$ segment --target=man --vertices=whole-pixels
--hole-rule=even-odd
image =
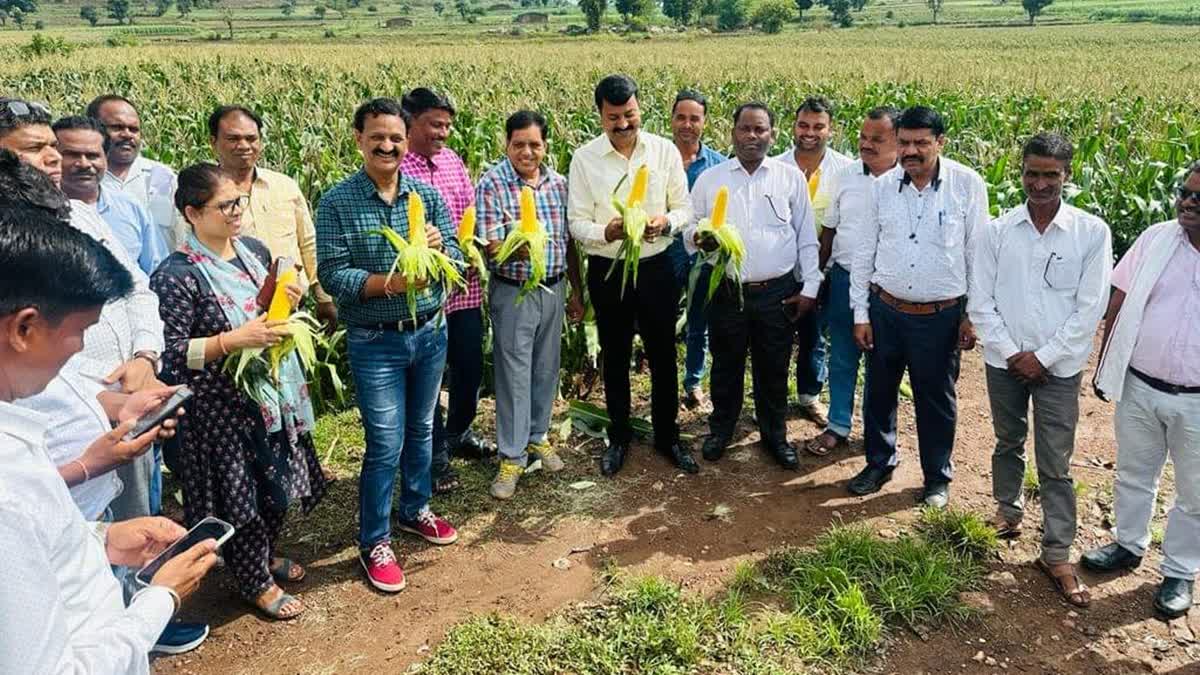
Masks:
[[[689,191],[703,172],[725,161],[725,157],[702,142],[706,119],[707,100],[701,93],[691,90],[683,90],[677,94],[672,111],[671,128],[673,139],[684,165]],[[683,383],[685,406],[692,409],[706,406],[705,395],[700,385],[705,373],[705,355],[707,339],[707,304],[699,293],[690,298],[686,312],[685,355]],[[676,238],[667,249],[680,287],[687,290],[695,257],[687,253],[682,238]],[[707,288],[712,268],[703,265],[697,275],[695,288]]]
[[[106,191],[101,189],[101,180],[106,171],[107,163],[106,157],[107,133],[102,124],[95,119],[81,116],[59,118],[52,126],[62,158],[62,190],[68,197],[93,206],[108,225],[132,260],[136,260],[141,270],[149,276],[169,253],[159,230],[146,210],[125,193],[110,189]]]
[[[972,272],[975,280],[968,310],[984,348],[988,389],[996,441],[992,462],[993,494],[999,508],[993,523],[1003,537],[1019,536],[1024,512],[1025,445],[1029,402],[1033,401],[1035,458],[1043,516],[1042,551],[1037,563],[1069,603],[1082,607],[1091,603],[1087,589],[1080,583],[1070,556],[1076,532],[1076,501],[1070,467],[1079,412],[1079,385],[1107,299],[1112,263],[1111,233],[1106,222],[1062,201],[1063,186],[1069,178],[1074,148],[1065,138],[1052,132],[1034,135],[1022,148],[1022,182],[1027,200],[977,233]]]
[[[8,585],[0,600],[0,673],[30,672],[149,673],[148,654],[158,634],[216,561],[215,541],[205,540],[166,563],[126,607],[109,564],[142,566],[186,532],[166,518],[143,518],[110,524],[86,524],[49,457],[43,435],[52,422],[44,416],[14,405],[13,401],[38,394],[72,356],[83,348],[85,331],[98,320],[103,306],[128,294],[134,287],[129,273],[112,254],[93,239],[69,227],[40,208],[10,207],[0,208],[0,465],[0,555]],[[96,443],[109,446],[130,445],[122,439],[136,421],[130,418]],[[153,429],[131,442],[145,450],[159,433]]]
[[[614,476],[623,466],[631,438],[629,373],[635,327],[641,334],[651,372],[651,399],[655,449],[689,474],[700,470],[689,450],[680,444],[677,420],[679,403],[674,330],[680,290],[666,252],[671,240],[691,218],[686,178],[679,153],[670,141],[642,130],[637,84],[626,75],[611,75],[598,82],[594,97],[603,133],[574,152],[569,173],[569,221],[571,233],[588,255],[588,292],[595,311],[602,356],[606,406],[611,422],[607,432],[609,442],[599,462],[603,475]],[[611,267],[624,264],[615,259],[625,235],[623,221],[612,205],[614,187],[622,185],[619,198],[625,199],[635,174],[642,165],[649,169],[649,184],[643,207],[649,218],[641,245],[638,282],[623,289],[620,269],[609,275]]]
[[[564,311],[577,323],[584,313],[578,255],[567,228],[567,180],[545,164],[547,121],[541,113],[522,110],[511,115],[506,122],[506,156],[480,179],[475,196],[479,212],[477,228],[487,242],[487,256],[493,259],[489,302],[494,348],[497,434],[500,468],[490,490],[495,499],[511,499],[532,453],[541,459],[543,468],[555,473],[565,466],[556,448],[550,443],[548,432],[558,387],[561,339]],[[533,189],[538,221],[547,233],[545,277],[540,288],[523,297],[520,290],[531,274],[528,249],[521,249],[502,265],[493,260],[520,215],[520,196],[524,186]]]
[[[403,276],[389,274],[396,254],[374,230],[387,226],[408,237],[407,207],[410,193],[422,199],[428,218],[425,233],[428,245],[461,262],[462,258],[447,207],[435,190],[399,171],[407,143],[408,115],[394,99],[378,98],[361,105],[354,114],[355,140],[364,162],[363,168],[325,193],[319,205],[316,224],[319,280],[338,305],[339,318],[347,324],[346,344],[367,441],[360,478],[359,528],[360,560],[372,585],[385,592],[398,592],[405,587],[404,574],[390,545],[391,498],[398,468],[403,478],[397,521],[400,528],[441,546],[457,541],[456,529],[429,510],[433,412],[446,356],[446,332],[443,310],[445,290],[439,282],[426,284],[417,298],[417,317],[412,317],[405,297],[407,289]]]
[[[826,271],[827,298],[822,309],[828,331],[829,360],[828,373],[830,403],[825,431],[806,442],[805,449],[813,455],[824,456],[846,444],[852,425],[859,369],[862,353],[854,339],[853,330],[854,320],[849,298],[850,274],[856,248],[856,238],[866,219],[875,179],[893,168],[897,161],[896,125],[900,111],[887,105],[869,110],[860,130],[858,145],[860,158],[820,185],[833,185],[820,234],[819,268]]]
[[[793,146],[776,158],[795,164],[805,176],[814,213],[815,226],[819,231],[823,227],[825,211],[830,203],[836,182],[836,175],[853,162],[851,158],[828,146],[833,130],[832,118],[833,106],[827,99],[818,96],[806,98],[797,109],[793,127]],[[827,375],[825,334],[829,328],[825,309],[806,315],[797,325],[796,383],[799,408],[802,415],[820,426],[828,425],[826,412],[818,399]]]
[[[944,118],[931,108],[917,106],[904,111],[897,124],[900,165],[878,178],[873,186],[871,205],[858,242],[851,277],[851,303],[854,310],[855,338],[860,348],[869,352],[864,412],[864,429],[867,465],[847,486],[853,495],[876,493],[890,478],[899,458],[896,449],[896,414],[900,382],[907,369],[912,386],[924,487],[920,499],[928,506],[940,508],[947,504],[952,473],[951,455],[956,431],[956,386],[961,350],[974,348],[975,334],[962,303],[971,286],[971,253],[975,229],[986,224],[989,217],[987,187],[977,172],[940,155],[946,142]]]
[[[112,190],[125,192],[149,212],[169,250],[174,251],[179,243],[175,224],[178,218],[174,205],[174,193],[177,181],[177,174],[166,165],[142,156],[141,120],[138,111],[128,99],[115,94],[106,94],[92,100],[85,111],[87,116],[98,120],[106,127],[109,137],[109,145],[107,153],[107,170],[102,180],[104,186]]]
[[[211,146],[219,166],[250,199],[242,213],[243,235],[256,237],[268,247],[273,257],[285,257],[302,266],[301,285],[311,287],[316,303],[316,317],[330,326],[337,325],[336,307],[331,297],[322,290],[318,282],[315,228],[307,201],[296,182],[288,176],[267,169],[258,165],[263,149],[261,117],[243,106],[220,106],[209,116],[208,125]]]
[[[690,250],[710,248],[715,242],[697,237],[696,228],[701,217],[708,217],[719,188],[728,187],[727,226],[738,228],[746,249],[742,270],[727,269],[727,277],[717,289],[709,315],[713,358],[711,434],[702,447],[704,459],[718,461],[732,437],[742,408],[747,349],[751,354],[755,409],[763,443],[785,469],[798,469],[796,452],[786,438],[787,376],[796,320],[814,311],[821,280],[813,215],[803,175],[791,165],[766,155],[775,141],[774,116],[764,104],[754,102],[741,105],[735,112],[732,140],[736,158],[723,163],[701,176],[692,192],[693,217],[686,235]]]
[[[1173,462],[1176,492],[1163,543],[1162,581],[1153,605],[1160,614],[1172,619],[1187,614],[1193,604],[1193,582],[1200,566],[1200,333],[1196,320],[1200,313],[1200,292],[1195,288],[1200,275],[1200,160],[1190,165],[1176,194],[1176,220],[1160,223],[1142,233],[1111,275],[1114,288],[1107,312],[1104,345],[1095,382],[1098,394],[1116,399],[1117,476],[1114,486],[1115,542],[1082,555],[1083,566],[1102,572],[1137,568],[1150,542],[1149,524],[1155,509],[1158,483],[1168,454]]]
[[[448,404],[444,418],[439,404],[434,419],[433,476],[435,494],[449,491],[458,487],[458,479],[450,465],[450,454],[473,458],[489,457],[495,452],[495,447],[471,429],[477,412],[479,391],[482,380],[483,352],[482,290],[478,272],[466,270],[466,291],[452,293],[445,304],[447,331]],[[465,166],[457,154],[445,145],[452,130],[456,110],[448,98],[427,88],[416,88],[403,97],[402,104],[412,120],[408,149],[401,164],[402,173],[435,188],[446,204],[451,223],[457,227],[465,211],[474,201],[474,191]]]

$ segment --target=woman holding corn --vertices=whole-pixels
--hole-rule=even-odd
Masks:
[[[490,490],[496,499],[511,499],[531,454],[540,458],[544,469],[555,473],[565,466],[548,435],[558,378],[564,309],[573,321],[581,320],[584,312],[577,254],[567,229],[567,180],[544,163],[547,147],[545,116],[533,111],[517,111],[506,120],[506,157],[480,178],[475,193],[479,210],[478,231],[487,242],[487,252],[492,264],[489,305],[494,341],[496,420],[500,468]]]
[[[306,512],[315,507],[327,488],[312,441],[314,418],[303,373],[294,353],[281,361],[278,380],[261,380],[254,395],[243,391],[224,367],[229,356],[241,350],[270,347],[280,343],[282,322],[269,321],[257,298],[268,277],[272,259],[262,242],[239,235],[246,198],[215,164],[199,164],[181,171],[174,202],[189,226],[186,241],[155,271],[150,284],[159,297],[165,342],[161,379],[172,384],[188,385],[194,392],[186,417],[180,420],[178,440],[186,522],[191,526],[210,514],[233,524],[237,534],[224,546],[224,559],[242,597],[272,619],[292,619],[304,611],[304,605],[276,584],[302,581],[305,569],[287,558],[275,557],[274,545],[282,529],[289,505],[298,501]],[[281,301],[294,307],[303,291],[292,284],[283,287]]]

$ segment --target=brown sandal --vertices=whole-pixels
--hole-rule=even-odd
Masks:
[[[1060,595],[1070,604],[1076,607],[1083,608],[1090,606],[1091,599],[1090,594],[1085,585],[1081,583],[1073,565],[1069,563],[1061,563],[1052,565],[1039,558],[1036,565],[1054,584]]]
[[[1021,521],[1010,521],[998,512],[989,523],[996,530],[998,539],[1014,539],[1019,537],[1022,533],[1022,525]]]
[[[805,450],[814,456],[823,457],[840,448],[847,444],[847,438],[839,435],[831,431],[827,430],[808,440],[804,445]],[[833,438],[833,444],[829,445],[823,440],[826,438]]]

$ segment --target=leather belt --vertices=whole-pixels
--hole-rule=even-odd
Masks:
[[[778,277],[762,281],[752,282],[744,282],[740,284],[743,291],[756,292],[761,292],[776,287],[782,283],[785,283],[792,279],[791,274],[786,274]],[[734,287],[734,282],[727,279],[728,283]]]
[[[416,330],[422,327],[439,315],[440,311],[435,311],[427,314],[418,316],[415,320],[407,319],[396,322],[366,323],[361,323],[347,324],[352,328],[356,328],[366,330],[377,330],[399,332],[407,332]]]
[[[491,278],[507,285],[517,287],[522,287],[525,282],[508,278],[498,274],[493,274]],[[541,285],[548,287],[552,287],[564,278],[566,274],[560,273],[560,274],[545,278]]]
[[[1172,384],[1149,375],[1131,367],[1130,370],[1134,376],[1155,390],[1172,395],[1189,394],[1200,394],[1200,386],[1185,386]]]
[[[902,313],[912,315],[931,315],[959,305],[962,301],[962,297],[929,302],[912,302],[895,297],[876,284],[871,284],[871,291],[884,303]]]

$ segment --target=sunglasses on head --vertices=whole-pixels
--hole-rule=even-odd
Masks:
[[[1181,186],[1176,188],[1175,192],[1178,199],[1181,201],[1195,200],[1200,201],[1200,191],[1196,190],[1191,190]]]
[[[19,100],[9,100],[6,104],[7,110],[14,116],[19,118],[32,116],[38,114],[46,116],[50,116],[50,111],[48,107],[39,103]]]

